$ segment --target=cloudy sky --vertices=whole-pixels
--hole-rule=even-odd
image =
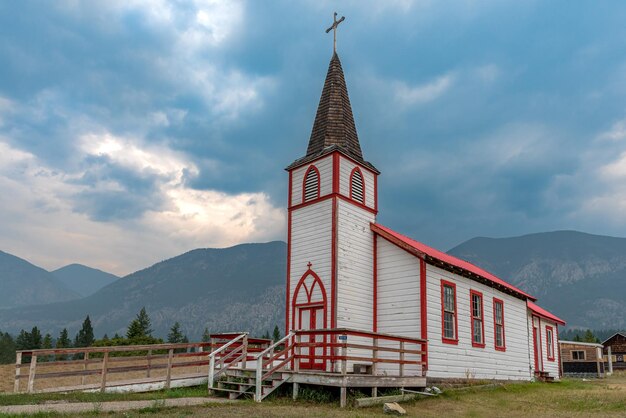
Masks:
[[[286,239],[286,174],[282,168],[304,154],[332,48],[332,35],[324,33],[335,9],[346,18],[337,36],[364,156],[382,171],[379,182],[380,222],[443,250],[475,236],[510,236],[565,228],[626,237],[626,4],[622,1],[360,1],[253,1],[59,0],[52,2],[0,2],[0,248],[50,270],[75,261],[123,275],[196,247],[221,247],[239,243]]]

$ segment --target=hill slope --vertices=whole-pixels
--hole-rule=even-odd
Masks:
[[[32,264],[25,260],[10,254],[0,251],[0,308],[3,308],[64,301],[78,298],[80,296],[71,290],[50,273],[43,269]]]
[[[622,328],[626,326],[626,239],[588,234],[574,231],[557,231],[510,238],[474,238],[450,250],[449,253],[478,265],[486,269],[539,298],[539,303],[568,322],[568,327],[589,327],[594,329],[611,328]]]
[[[79,264],[71,264],[51,272],[54,276],[67,286],[68,288],[82,296],[89,296],[109,284],[120,278],[112,274],[103,271]]]
[[[85,316],[90,315],[97,337],[116,332],[123,334],[128,324],[144,305],[148,311],[156,335],[164,336],[175,321],[179,321],[190,338],[199,337],[206,326],[213,332],[247,330],[259,334],[284,323],[284,295],[286,248],[285,242],[272,242],[264,244],[246,244],[224,249],[198,249],[164,261],[115,281],[90,296],[75,301],[28,307],[0,310],[0,321],[4,330],[14,332],[37,325],[45,332],[56,332],[67,326],[71,333],[76,332]]]

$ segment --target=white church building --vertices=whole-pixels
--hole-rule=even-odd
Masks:
[[[363,331],[343,336],[366,347],[377,334],[420,339],[426,341],[418,357],[428,380],[469,378],[506,380],[559,379],[558,327],[563,321],[535,304],[536,298],[477,266],[430,247],[378,223],[378,169],[364,158],[359,141],[342,68],[338,55],[334,53],[330,63],[306,153],[286,168],[289,175],[288,220],[288,251],[286,301],[286,329],[297,332],[312,330],[304,340],[310,346],[301,350],[298,369],[336,372],[339,365],[333,361],[333,344],[344,329]],[[348,352],[347,373],[361,371],[359,348],[357,344]],[[372,373],[382,375],[387,373],[382,355]],[[407,359],[407,369],[413,366]],[[335,332],[314,330],[340,330]]]

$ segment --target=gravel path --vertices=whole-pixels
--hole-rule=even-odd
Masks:
[[[49,403],[30,405],[12,405],[0,407],[0,413],[17,414],[32,414],[42,412],[75,413],[96,411],[101,412],[115,412],[148,408],[153,407],[195,406],[210,403],[223,403],[234,402],[224,398],[207,398],[195,397],[193,398],[180,398],[156,400],[124,401],[73,403],[69,402],[55,403]]]

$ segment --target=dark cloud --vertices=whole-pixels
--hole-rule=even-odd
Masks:
[[[347,2],[339,12],[348,16],[339,33],[339,47],[364,153],[382,172],[380,187],[381,220],[415,237],[446,248],[475,235],[510,235],[545,229],[609,228],[606,218],[593,221],[572,216],[601,184],[581,190],[562,181],[598,168],[585,164],[584,152],[599,145],[592,140],[624,117],[626,9],[621,3],[578,4],[563,1],[548,3],[463,2],[456,5],[409,3]],[[0,96],[12,101],[17,111],[0,117],[0,134],[15,147],[32,153],[54,168],[84,170],[77,182],[86,187],[74,196],[74,210],[107,222],[138,217],[145,211],[164,208],[158,176],[100,158],[86,157],[76,148],[83,134],[105,132],[149,144],[161,144],[187,156],[199,173],[185,173],[183,182],[193,189],[233,193],[267,191],[276,205],[285,206],[287,183],[283,168],[304,153],[331,52],[331,38],[323,32],[332,17],[332,8],[309,2],[244,2],[242,20],[233,20],[223,43],[210,41],[218,32],[203,32],[198,46],[180,41],[197,17],[192,3],[176,3],[168,21],[153,17],[149,9],[115,7],[96,2],[73,11],[66,3],[43,5],[34,1],[0,5],[0,58]],[[108,181],[117,184],[119,191],[100,187]]]

